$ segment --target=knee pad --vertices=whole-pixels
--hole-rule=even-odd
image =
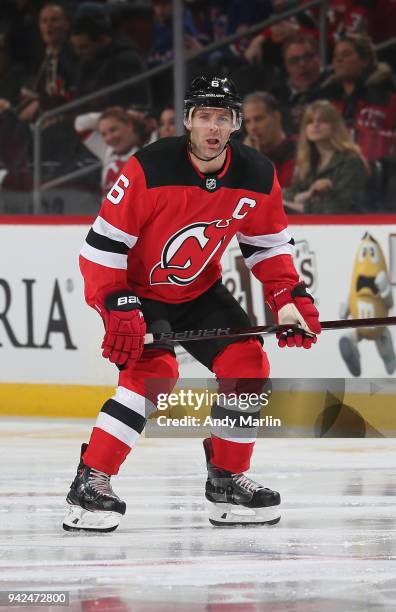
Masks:
[[[216,356],[213,363],[213,371],[219,380],[220,386],[220,390],[225,393],[235,392],[258,393],[262,391],[268,380],[270,369],[268,358],[259,340],[251,338],[229,345]]]
[[[179,375],[178,364],[175,356],[170,351],[159,349],[151,349],[145,351],[137,363],[131,368],[126,369],[120,372],[119,379],[119,385],[127,388],[145,397],[157,405],[157,397],[159,393],[170,393],[176,384]]]
[[[267,378],[269,375],[269,362],[266,354],[260,342],[254,338],[249,339],[233,343],[221,351],[215,358],[213,362],[213,370],[218,378],[230,378],[234,377],[255,378]]]

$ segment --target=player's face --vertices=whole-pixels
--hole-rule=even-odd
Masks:
[[[133,146],[137,146],[137,136],[134,127],[131,123],[124,123],[115,118],[110,117],[100,120],[98,127],[99,132],[106,144],[112,148],[115,153],[121,155],[128,152]]]
[[[317,144],[329,142],[332,132],[332,125],[321,117],[320,113],[316,112],[318,113],[314,113],[311,119],[306,125],[306,136],[309,141]]]
[[[158,132],[160,138],[168,137],[176,135],[175,118],[175,111],[172,109],[165,109],[161,114],[159,120]]]
[[[69,23],[61,6],[53,5],[47,5],[41,11],[39,17],[39,28],[42,39],[45,45],[55,45],[62,44],[66,38],[69,27]]]
[[[292,85],[298,90],[303,90],[314,84],[319,77],[320,73],[320,57],[310,45],[305,43],[301,44],[292,44],[288,47],[285,58],[285,63]]]
[[[197,153],[199,157],[210,159],[221,153],[229,139],[230,135],[234,131],[232,113],[231,109],[211,108],[202,107],[194,110],[191,122],[190,137],[193,153]]]
[[[340,41],[336,46],[333,57],[333,65],[335,74],[338,78],[345,79],[359,79],[367,65],[367,61],[363,60],[356,51],[353,45],[347,41]]]
[[[253,146],[258,149],[264,152],[271,149],[279,128],[278,125],[279,123],[277,114],[268,112],[265,104],[259,101],[253,102],[248,102],[243,105],[243,113],[245,129]]]

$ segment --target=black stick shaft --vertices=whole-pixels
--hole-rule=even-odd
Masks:
[[[145,343],[164,340],[175,342],[186,342],[213,339],[241,337],[255,335],[264,335],[280,333],[292,329],[299,329],[298,325],[277,325],[258,326],[249,328],[223,328],[188,330],[177,332],[146,334]],[[378,327],[396,325],[396,316],[391,317],[374,318],[358,319],[352,319],[325,321],[321,322],[322,330],[331,330],[357,328]]]

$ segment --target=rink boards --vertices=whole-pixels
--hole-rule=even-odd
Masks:
[[[75,218],[52,218],[0,218],[1,241],[5,255],[0,275],[0,350],[2,367],[0,377],[0,414],[63,417],[94,417],[103,400],[113,394],[117,379],[116,370],[99,355],[103,327],[97,314],[86,306],[83,299],[83,285],[78,266],[78,254],[90,224],[90,218]],[[355,280],[355,259],[362,248],[362,238],[368,234],[381,249],[393,295],[396,278],[396,222],[392,216],[300,218],[297,225],[294,219],[290,230],[296,241],[295,262],[300,274],[319,304],[322,320],[338,319],[350,297]],[[363,340],[359,345],[362,370],[360,379],[367,382],[367,390],[346,390],[342,402],[359,411],[376,431],[393,432],[395,391],[388,383],[394,378],[386,370],[373,340]],[[353,379],[339,353],[338,343],[342,332],[324,332],[314,350],[308,351],[279,351],[273,338],[266,340],[265,346],[270,358],[273,378],[281,378],[286,382],[305,378]],[[245,270],[237,242],[232,242],[222,259],[224,282],[240,301],[256,324],[265,324],[265,309],[261,285]],[[281,390],[277,392],[285,414],[281,416],[287,424],[310,428],[323,410],[323,394],[308,387],[297,396],[295,390]],[[179,349],[178,354],[182,378],[205,378],[209,373]],[[366,315],[375,316],[375,302],[372,306],[366,302]],[[385,312],[385,316],[395,314],[393,308]],[[390,330],[395,344],[395,329]],[[367,277],[371,271],[362,270]]]
[[[263,437],[298,437],[302,436],[361,437],[396,436],[396,383],[372,394],[369,390],[361,392],[348,391],[334,396],[325,390],[290,389],[274,391],[269,408],[262,408],[260,414],[261,419],[267,418],[267,425],[259,427],[259,435]],[[69,385],[32,385],[2,384],[1,394],[0,416],[15,416],[63,418],[95,418],[102,404],[114,394],[114,387],[108,387]],[[150,417],[150,422],[156,423],[159,417],[169,417],[177,423],[184,417],[200,417],[202,422],[210,413],[210,407],[207,403],[197,413],[195,407],[172,406],[163,411],[158,411]],[[177,426],[159,429],[156,425],[154,437],[203,437],[202,427]],[[206,389],[202,387],[189,387],[196,393],[203,393]],[[307,387],[315,387],[313,380],[304,381]],[[281,423],[273,425],[277,418]]]

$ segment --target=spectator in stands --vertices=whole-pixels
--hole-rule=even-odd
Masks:
[[[127,111],[128,113],[139,127],[142,137],[142,146],[146,146],[158,140],[158,119],[157,114],[150,109],[148,111],[144,112],[129,108]]]
[[[331,34],[334,42],[343,36],[350,34],[367,33],[370,25],[371,20],[375,12],[375,0],[330,0],[328,10],[329,34]],[[379,10],[382,12],[382,6]]]
[[[1,100],[0,147],[4,151],[3,160],[8,170],[7,181],[17,188],[23,183],[28,183],[30,179],[21,180],[19,175],[28,173],[28,165],[31,159],[32,143],[31,124],[43,113],[67,102],[73,95],[74,61],[67,40],[70,25],[70,21],[67,9],[61,0],[47,0],[38,13],[38,25],[40,37],[41,49],[38,61],[31,73],[27,76],[16,100],[6,99]],[[42,144],[42,160],[51,162],[52,171],[72,157],[75,143],[72,127],[66,115],[58,115],[43,123]]]
[[[276,24],[270,28],[266,28],[262,33],[252,39],[247,47],[243,52],[243,56],[245,60],[245,64],[232,72],[232,78],[237,86],[238,90],[243,97],[254,91],[260,90],[264,91],[269,90],[273,91],[274,86],[284,80],[282,70],[281,51],[284,39],[296,31],[298,27],[295,20],[292,18]]]
[[[254,23],[270,14],[272,9],[272,2],[268,0],[215,0],[206,0],[198,2],[187,2],[190,8],[184,9],[184,48],[186,56],[204,50],[205,45],[222,40],[227,35],[242,31]],[[172,0],[151,0],[154,14],[154,23],[151,48],[149,56],[149,66],[156,66],[171,60],[173,56],[173,43]],[[188,62],[187,67],[189,81],[205,71],[210,64],[212,72],[218,70],[219,74],[227,74],[232,70],[245,64],[242,52],[244,41],[240,41]],[[170,79],[168,71],[154,77],[152,81],[155,102],[158,107],[162,107],[171,102],[173,96],[169,88]]]
[[[154,16],[153,28],[151,46],[148,62],[150,66],[158,65],[169,61],[173,56],[173,33],[172,10],[173,12],[172,0],[151,0]],[[192,51],[201,50],[202,46],[197,39],[197,31],[194,24],[191,11],[186,9],[183,14],[183,23],[185,38],[186,49]]]
[[[42,51],[39,62],[25,82],[20,94],[15,110],[20,120],[26,122],[31,122],[42,112],[66,102],[73,97],[73,58],[67,41],[70,24],[69,16],[63,3],[57,0],[50,0],[41,7],[39,14],[39,30],[42,43]]]
[[[391,68],[386,64],[378,63],[373,45],[369,37],[362,35],[348,35],[337,42],[334,49],[333,62],[334,74],[324,85],[322,92],[323,98],[330,99],[340,111],[348,126],[354,130],[355,138],[360,145],[365,155],[372,159],[385,157],[393,147],[394,139],[392,132],[396,126],[396,105],[395,84]]]
[[[327,73],[322,68],[317,39],[309,34],[297,32],[287,38],[283,46],[283,57],[287,78],[279,86],[275,86],[272,92],[279,100],[285,116],[285,128],[288,133],[294,134],[298,133],[301,119],[308,104],[321,97],[321,87]]]
[[[295,163],[296,145],[295,139],[286,136],[282,126],[282,118],[279,103],[274,96],[266,92],[255,92],[244,97],[242,110],[244,119],[244,126],[247,134],[244,143],[267,155],[275,165],[281,187],[285,188],[290,186]]]
[[[144,71],[144,63],[129,40],[115,40],[113,36],[109,17],[100,11],[91,9],[88,13],[83,13],[73,21],[71,32],[71,45],[78,59],[76,91],[78,97],[89,94],[139,74]],[[89,106],[90,110],[100,110],[113,104],[131,105],[145,107],[149,105],[149,93],[146,83],[141,82],[136,85],[132,85],[106,96],[99,96]]]
[[[353,141],[340,114],[329,101],[318,100],[306,109],[302,122],[297,151],[296,168],[291,187],[283,193],[286,210],[302,213],[317,214],[344,214],[358,212],[368,173],[368,165],[359,148]]]
[[[84,144],[102,162],[102,185],[103,193],[106,194],[114,183],[127,159],[135,153],[143,145],[143,126],[136,120],[136,116],[119,106],[106,108],[102,113],[93,112],[77,116],[75,123],[75,129],[82,139]]]
[[[289,36],[299,31],[318,38],[320,23],[320,15],[321,7],[313,7],[303,12],[279,22],[268,28],[253,38],[245,54],[246,60],[250,63],[259,63],[263,62],[281,64],[282,58],[281,46]],[[329,48],[332,48],[335,41],[349,33],[366,33],[372,16],[375,3],[374,0],[329,0],[327,8],[327,39]],[[289,9],[294,5],[305,4],[311,0],[272,0],[274,12],[283,12]],[[382,10],[377,10],[378,14],[382,20]]]
[[[266,29],[251,40],[244,54],[245,59],[252,64],[275,64],[280,66],[282,63],[282,46],[287,38],[300,30],[297,20],[294,17],[281,21]]]
[[[162,110],[159,117],[158,128],[158,134],[159,138],[175,136],[176,134],[175,111],[173,107],[167,107]]]
[[[173,37],[172,0],[151,0],[154,15],[153,20],[153,25],[148,63],[149,67],[154,67],[165,63],[173,58]],[[151,78],[151,87],[156,108],[161,108],[171,103],[173,99],[173,82],[171,70],[167,70]],[[199,39],[197,30],[194,23],[191,11],[187,7],[183,13],[184,44],[186,55],[196,52],[202,49],[202,44]],[[201,63],[192,61],[187,64],[187,80],[190,81],[197,74],[202,71]]]
[[[354,33],[367,33],[368,28],[375,8],[375,0],[329,0],[327,8],[327,37],[330,48],[340,37]],[[303,12],[303,15],[305,28],[317,33],[319,28],[320,14],[320,7],[314,7]],[[302,4],[309,2],[309,0],[303,0]],[[381,8],[377,12],[382,13]]]
[[[206,2],[197,2],[194,12],[194,17],[201,39],[205,39],[205,44],[219,41],[226,36],[238,33],[242,33],[251,26],[268,18],[272,12],[274,2],[270,0],[235,0],[206,0]],[[244,37],[229,45],[219,49],[210,54],[208,59],[213,69],[225,63],[227,70],[243,63],[243,55],[249,40]]]

